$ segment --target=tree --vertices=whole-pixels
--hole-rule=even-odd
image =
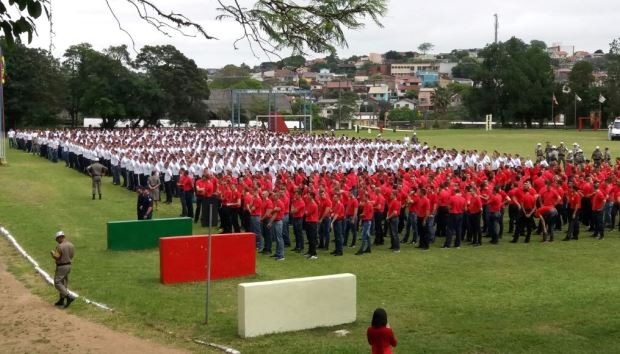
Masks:
[[[314,52],[334,52],[336,46],[348,46],[344,33],[346,29],[359,29],[363,27],[367,18],[381,26],[379,19],[387,12],[387,0],[312,0],[302,3],[286,0],[257,0],[252,7],[242,7],[237,0],[220,0],[217,19],[230,19],[238,23],[244,34],[234,45],[236,49],[238,41],[247,40],[250,47],[257,46],[266,53],[274,53],[284,48],[290,48],[296,53],[302,53],[308,49]],[[0,0],[0,24],[9,44],[22,35],[27,34],[29,43],[36,32],[35,22],[43,12],[49,13],[48,7],[51,0]],[[167,35],[178,33],[185,35],[199,35],[207,39],[216,39],[207,29],[180,12],[162,10],[150,0],[125,0],[135,9],[138,16],[157,30]],[[109,1],[105,0],[110,11],[117,21],[120,28],[131,36],[123,27]],[[17,12],[18,19],[13,21],[14,12]],[[13,10],[12,4],[17,4],[17,9]]]
[[[191,122],[204,124],[207,118],[208,110],[204,101],[210,96],[205,72],[199,69],[193,60],[188,58],[173,46],[168,45],[164,46],[147,46],[143,47],[135,60],[135,65],[147,73],[163,92],[162,98],[168,105],[166,117],[176,124],[181,124],[185,122]]]
[[[340,94],[338,101],[338,109],[334,113],[334,120],[340,124],[341,122],[352,119],[354,113],[358,112],[359,106],[357,102],[358,98],[357,94],[349,91],[345,91]]]
[[[471,79],[477,76],[478,72],[480,69],[480,64],[475,58],[465,57],[459,62],[459,64],[452,68],[452,76],[456,78],[464,78]]]
[[[423,42],[425,43],[421,43],[418,47],[418,50],[422,52],[423,54],[427,54],[426,53],[434,48],[434,46],[432,43],[428,42]]]
[[[8,47],[3,39],[0,43],[4,49],[5,60],[11,64],[11,69],[8,73],[5,85],[5,110],[7,126],[13,128],[26,126],[37,127],[49,126],[58,122],[58,115],[64,106],[67,91],[66,82],[61,72],[59,62],[46,51],[41,49],[28,48],[19,43]]]
[[[549,54],[539,45],[529,45],[514,37],[504,43],[490,44],[481,51],[480,55],[484,60],[478,72],[473,78],[476,87],[463,99],[471,115],[480,117],[491,112],[503,125],[509,121],[523,123],[530,127],[533,118],[542,122],[544,118],[550,116],[551,99],[553,92],[553,73],[551,68]]]
[[[296,69],[304,66],[306,61],[304,57],[300,55],[294,55],[289,57],[285,58],[278,62],[278,67],[283,68],[287,68]]]
[[[436,112],[442,113],[446,112],[449,105],[451,101],[451,96],[452,94],[448,88],[440,87],[436,87],[431,96],[431,101],[434,107]]]
[[[391,60],[398,61],[403,59],[402,55],[400,53],[393,50],[390,50],[384,54],[384,58],[387,60]]]
[[[611,117],[615,117],[620,116],[620,38],[616,38],[610,45],[610,54],[607,55],[608,59],[608,65],[607,69],[608,73],[608,77],[605,83],[605,88],[607,101],[604,108]]]
[[[92,55],[93,50],[91,45],[87,43],[80,43],[82,44],[72,45],[66,50],[63,56],[62,71],[68,86],[68,95],[69,99],[66,102],[66,109],[70,117],[72,127],[77,126],[81,111],[81,105],[83,96],[86,89],[86,85],[88,74],[85,70],[84,63],[87,57]]]
[[[394,108],[388,112],[388,120],[396,122],[413,122],[417,116],[417,112],[405,106],[406,107],[400,107]]]

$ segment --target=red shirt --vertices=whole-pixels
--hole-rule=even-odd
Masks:
[[[283,200],[280,198],[274,201],[273,200],[274,208],[279,208],[279,211],[277,211],[274,219],[275,221],[279,221],[283,219],[284,216],[287,211],[285,208],[285,206]]]
[[[495,193],[497,194],[492,194],[490,198],[489,199],[489,204],[488,202],[489,208],[489,212],[494,213],[500,212],[503,204],[503,198],[501,194],[499,193]]]
[[[396,198],[391,201],[390,202],[388,208],[388,218],[393,217],[398,217],[400,213],[400,201]]]
[[[536,203],[536,199],[535,198],[531,193],[527,192],[525,194],[524,192],[521,202],[521,204],[523,208],[526,212],[530,212],[531,210],[535,208]]]
[[[428,217],[431,213],[431,207],[429,199],[425,196],[421,197],[420,197],[417,204],[417,208],[416,213],[418,218],[424,218]]]
[[[263,212],[263,203],[262,199],[259,195],[258,197],[253,197],[251,203],[254,209],[255,210],[251,211],[251,216],[255,216],[259,217],[262,216]]]
[[[449,198],[448,205],[450,214],[460,214],[464,213],[466,206],[466,199],[460,194],[455,194]]]
[[[273,201],[270,199],[268,198],[263,200],[263,218],[267,218],[272,216],[272,214],[274,206]]]
[[[180,180],[182,191],[187,192],[189,192],[193,190],[193,181],[192,177],[188,175],[189,176],[182,176],[181,175]]]
[[[293,218],[301,218],[304,216],[305,210],[305,203],[302,198],[294,198],[292,204],[292,208],[296,210],[297,211],[293,213]]]
[[[372,348],[372,354],[392,354],[392,347],[396,347],[397,341],[395,337],[391,328],[386,327],[382,327],[376,328],[371,326],[367,330],[367,339]]]
[[[364,203],[362,203],[362,220],[365,221],[369,221],[373,219],[374,210],[372,201],[367,201]]]
[[[331,200],[327,197],[323,198],[322,197],[319,201],[319,206],[318,204],[319,210],[319,217],[321,217],[321,218],[325,215],[325,211],[332,208],[332,204]],[[329,212],[328,215],[326,216],[329,216]]]
[[[469,198],[467,208],[467,212],[471,214],[481,213],[482,209],[482,202],[479,196],[477,195],[470,195]]]
[[[597,190],[592,198],[592,209],[593,211],[597,211],[602,209],[605,203],[605,195],[601,190]]]
[[[306,202],[305,203],[306,222],[310,222],[314,223],[318,222],[319,217],[318,206],[315,201],[311,198],[307,198]]]
[[[560,196],[553,188],[544,188],[541,192],[541,201],[543,205],[549,206],[553,206],[557,203]]]
[[[341,201],[334,201],[332,208],[333,215],[336,220],[343,220],[345,216],[345,210],[344,206]]]
[[[447,190],[449,189],[444,189],[439,192],[437,202],[440,207],[445,207],[449,205],[449,201],[451,196],[449,191]]]
[[[346,216],[348,217],[352,217],[356,216],[356,208],[357,210],[359,204],[356,198],[352,197],[350,197],[348,202],[346,206]]]
[[[572,193],[569,198],[569,205],[570,209],[575,210],[580,209],[581,203],[581,199],[582,199],[580,194],[571,192]]]

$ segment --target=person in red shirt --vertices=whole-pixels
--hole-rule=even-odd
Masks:
[[[364,253],[370,253],[371,251],[370,229],[373,218],[374,217],[375,209],[372,201],[369,199],[367,194],[360,190],[361,196],[359,205],[362,209],[361,217],[362,221],[362,241],[360,249],[354,255],[361,255]]]
[[[401,209],[401,204],[398,198],[397,191],[392,191],[389,204],[388,203],[387,221],[389,224],[390,235],[391,241],[391,245],[390,249],[395,253],[400,252],[400,240],[398,232],[399,221]]]
[[[557,220],[558,212],[555,206],[561,201],[561,197],[551,185],[551,180],[545,180],[545,187],[540,190],[541,207],[538,212],[543,220],[547,227],[547,232],[543,233],[543,242],[549,241],[553,243],[554,237],[555,224]]]
[[[579,188],[577,185],[573,185],[568,195],[568,215],[569,221],[567,233],[566,237],[562,240],[566,241],[573,240],[578,240],[579,232],[579,218],[581,203],[581,195],[579,192]]]
[[[271,192],[267,190],[262,191],[263,200],[262,198],[263,204],[262,227],[262,233],[264,240],[264,245],[262,253],[266,255],[271,255],[272,251],[272,241],[274,236],[274,232],[273,223],[275,215],[274,214],[274,204],[271,198]]]
[[[502,209],[506,200],[505,199],[504,195],[501,191],[499,185],[494,186],[492,193],[489,196],[488,202],[489,224],[488,232],[491,238],[490,244],[498,244],[500,235],[498,230],[501,222],[502,222]]]
[[[197,180],[195,185],[196,189],[195,194],[196,192],[196,209],[194,217],[194,223],[197,223],[200,218],[201,212],[202,207],[205,196],[205,189],[207,182],[207,175],[203,174],[202,178]],[[207,212],[204,209],[203,212]]]
[[[466,209],[468,233],[469,237],[471,237],[471,241],[474,246],[481,246],[482,244],[481,220],[482,208],[482,202],[476,191],[472,186],[468,186],[468,192],[467,205]]]
[[[308,251],[305,255],[308,259],[313,260],[318,259],[316,252],[318,223],[319,217],[319,213],[318,206],[315,200],[316,195],[313,191],[309,191],[306,200],[304,201],[305,205],[305,225],[308,244]]]
[[[302,190],[298,188],[295,192],[295,195],[291,204],[291,211],[293,228],[293,232],[295,239],[295,247],[292,251],[299,253],[304,249],[304,243],[302,231],[303,225],[303,219],[305,212],[305,203],[302,197]]]
[[[392,347],[397,347],[397,341],[391,328],[388,323],[386,310],[378,307],[374,312],[370,327],[367,330],[367,339],[372,349],[372,354],[392,354]]]
[[[224,201],[228,208],[228,214],[223,216],[228,218],[228,224],[231,225],[233,232],[238,233],[241,231],[239,222],[239,218],[241,205],[241,195],[236,184],[230,183],[229,185],[227,197]]]
[[[459,187],[455,187],[454,191],[454,195],[450,196],[448,203],[448,230],[445,242],[442,248],[450,248],[453,236],[455,239],[453,247],[460,248],[462,237],[462,232],[463,216],[466,206],[466,200],[461,193]]]
[[[441,237],[442,236],[447,236],[448,232],[449,206],[449,201],[451,194],[448,188],[449,184],[447,182],[443,182],[440,186],[439,192],[437,196],[437,203],[438,207],[436,217],[437,226],[436,235]]]
[[[186,216],[192,218],[193,218],[193,178],[189,175],[189,171],[182,169],[182,173],[178,184],[182,192],[182,198],[181,200],[184,207],[183,209],[184,213],[182,216]]]
[[[319,198],[318,202],[319,212],[319,244],[318,249],[322,249],[329,250],[330,231],[332,208],[332,204],[331,200],[324,189],[319,190]]]
[[[525,243],[529,243],[533,227],[535,226],[534,219],[534,214],[536,211],[536,202],[537,196],[529,181],[524,182],[522,192],[516,201],[519,205],[520,215],[511,243],[516,243],[523,232],[526,232],[525,239]]]
[[[375,196],[373,201],[374,209],[374,216],[373,216],[375,236],[374,245],[384,245],[384,227],[385,215],[384,213],[386,205],[386,201],[384,197],[381,193],[379,188],[375,186],[374,190]]]
[[[352,195],[350,195],[347,201],[345,213],[346,218],[345,223],[344,239],[343,244],[347,246],[349,233],[351,233],[351,243],[350,247],[354,247],[357,239],[358,221],[358,211],[359,203],[356,197]]]
[[[411,189],[407,198],[406,203],[406,207],[407,219],[405,231],[405,237],[401,241],[401,243],[407,243],[409,239],[410,231],[412,234],[412,241],[411,243],[415,245],[418,241],[419,237],[419,231],[417,225],[417,214],[416,216],[417,203],[419,198],[417,194],[415,189]]]
[[[252,231],[256,236],[256,245],[257,251],[262,252],[264,245],[264,239],[262,235],[262,225],[263,203],[258,188],[256,188],[253,193],[251,200],[248,206],[248,210],[250,214]]]
[[[432,214],[432,209],[430,200],[426,196],[426,188],[419,188],[418,192],[419,196],[417,201],[415,210],[416,214],[418,227],[420,244],[418,247],[423,250],[428,250],[431,239],[432,225],[432,221],[429,220]]]
[[[606,196],[600,188],[599,182],[595,182],[593,186],[594,190],[593,195],[591,199],[591,203],[593,216],[594,226],[594,232],[592,236],[601,241],[604,237],[604,211]]]
[[[287,211],[284,205],[283,196],[281,191],[276,191],[278,192],[273,193],[273,232],[274,240],[276,244],[276,248],[275,253],[270,257],[274,257],[276,261],[281,261],[285,260],[284,253],[283,226],[283,220],[284,216]]]
[[[336,256],[343,256],[343,234],[344,230],[345,210],[344,206],[341,200],[341,196],[339,193],[335,193],[333,198],[332,209],[332,227],[334,231],[335,243],[335,250],[329,254]]]

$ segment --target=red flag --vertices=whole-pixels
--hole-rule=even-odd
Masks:
[[[553,105],[558,106],[559,104],[555,96],[555,94],[553,94],[552,99]]]

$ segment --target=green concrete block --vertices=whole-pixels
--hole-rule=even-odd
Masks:
[[[107,223],[107,246],[108,250],[140,250],[158,247],[160,237],[184,236],[192,235],[192,218],[171,218],[169,219],[137,220],[125,221],[115,221]]]

